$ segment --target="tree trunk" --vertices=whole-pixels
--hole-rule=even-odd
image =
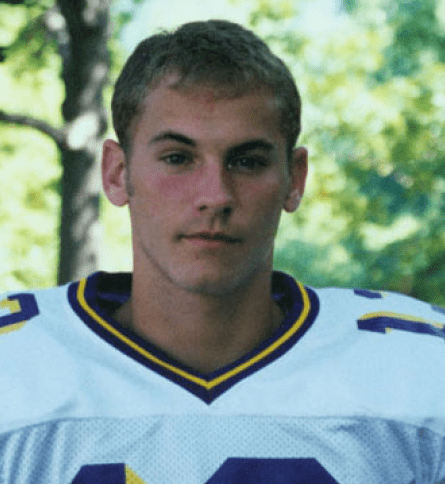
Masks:
[[[97,269],[97,256],[99,241],[99,213],[100,173],[98,159],[100,143],[106,129],[106,115],[103,106],[103,90],[106,83],[109,69],[109,55],[107,45],[109,30],[109,22],[110,0],[58,0],[57,3],[66,22],[65,32],[69,35],[65,43],[59,42],[60,51],[63,61],[63,77],[66,89],[66,96],[62,109],[65,122],[66,144],[61,150],[61,156],[63,169],[62,184],[62,202],[60,232],[60,253],[57,283],[61,284],[83,277]]]

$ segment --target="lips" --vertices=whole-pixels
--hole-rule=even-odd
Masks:
[[[199,241],[213,243],[211,242],[217,243],[221,243],[232,244],[236,243],[241,242],[241,239],[229,235],[224,233],[218,232],[200,232],[187,235],[182,236],[187,240],[194,241]]]

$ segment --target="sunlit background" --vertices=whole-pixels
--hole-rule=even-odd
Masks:
[[[303,132],[300,142],[309,147],[311,165],[309,183],[303,204],[295,215],[283,216],[276,247],[276,267],[291,273],[303,282],[317,286],[340,285],[401,291],[429,301],[445,305],[445,0],[304,0],[296,1],[252,0],[248,1],[152,0],[135,2],[128,0],[114,2],[112,12],[115,31],[120,34],[110,42],[113,64],[110,81],[114,81],[124,60],[139,41],[162,28],[171,29],[186,21],[214,18],[234,20],[254,30],[285,60],[294,74],[303,99]],[[51,140],[35,130],[0,123],[0,291],[53,285],[56,281],[60,200],[58,185],[61,169],[57,149]],[[59,78],[60,58],[48,55],[44,62],[30,59],[22,45],[15,45],[14,57],[0,63],[0,110],[36,115],[57,125],[61,123],[60,107],[64,96],[63,86]],[[115,209],[103,198],[100,232],[99,267],[105,270],[131,270],[130,230],[127,209]],[[2,6],[0,12],[0,46],[9,46],[26,23],[32,20],[23,8]],[[105,95],[108,107],[111,95],[111,86]]]

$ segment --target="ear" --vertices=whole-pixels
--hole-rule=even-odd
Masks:
[[[303,147],[300,147],[293,150],[291,160],[289,160],[290,179],[289,192],[284,205],[284,210],[288,212],[294,212],[298,207],[304,192],[308,169],[308,153],[307,149]]]
[[[106,139],[103,145],[101,169],[103,186],[105,193],[111,203],[117,206],[123,206],[127,204],[129,199],[126,188],[127,172],[127,167],[123,150],[119,144],[111,139]]]

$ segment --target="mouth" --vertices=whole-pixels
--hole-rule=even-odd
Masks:
[[[199,232],[188,235],[183,235],[182,237],[189,241],[204,245],[209,244],[217,245],[234,244],[241,242],[241,239],[229,235],[224,233],[218,232]]]

